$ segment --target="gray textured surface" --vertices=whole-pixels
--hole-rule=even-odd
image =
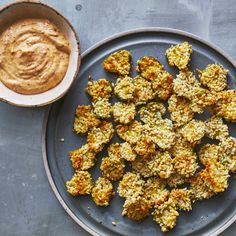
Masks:
[[[1,190],[0,195],[0,235],[18,235],[22,236],[31,235],[88,235],[69,218],[55,198],[49,186],[43,166],[41,154],[41,133],[42,119],[46,108],[32,109],[17,108],[0,102],[0,186]],[[134,28],[149,26],[163,26],[176,28],[188,31],[207,39],[219,46],[236,59],[236,33],[235,29],[236,23],[236,5],[234,0],[225,1],[217,0],[212,1],[182,0],[177,1],[167,0],[163,1],[151,0],[144,1],[140,0],[134,0],[130,1],[122,0],[117,1],[109,0],[105,1],[101,0],[63,0],[59,1],[53,0],[43,1],[49,3],[67,16],[74,26],[79,34],[83,51],[96,42],[114,33]],[[236,227],[236,223],[222,234],[225,236],[235,235]],[[11,2],[7,0],[1,0],[0,5]]]

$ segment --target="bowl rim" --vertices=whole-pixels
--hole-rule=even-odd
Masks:
[[[72,79],[67,89],[63,90],[63,92],[58,95],[53,99],[48,100],[50,101],[38,103],[34,105],[25,104],[19,104],[15,102],[9,101],[9,100],[2,97],[0,97],[0,102],[5,102],[5,103],[19,107],[39,107],[43,106],[48,105],[58,100],[64,96],[68,91],[71,87],[76,79],[77,75],[78,75],[81,62],[81,50],[79,37],[75,29],[68,19],[61,13],[53,7],[50,5],[42,2],[38,0],[16,0],[15,2],[9,3],[0,7],[0,14],[13,6],[22,4],[35,4],[35,5],[39,4],[43,6],[44,7],[48,8],[54,12],[62,18],[69,26],[73,32],[77,44],[78,58],[76,68],[76,70]],[[58,86],[57,84],[55,87]],[[7,88],[10,90],[12,89]]]
[[[142,27],[140,28],[136,28],[120,32],[107,37],[96,43],[83,52],[81,56],[81,60],[86,57],[89,53],[98,48],[104,44],[113,40],[113,39],[142,32],[155,32],[162,33],[160,32],[168,33],[172,33],[180,35],[189,37],[190,38],[195,39],[204,44],[215,50],[221,54],[236,68],[236,61],[222,49],[211,42],[196,35],[192,33],[186,32],[186,31],[173,28],[163,27]],[[41,143],[42,147],[41,148],[44,167],[49,184],[52,190],[55,195],[61,206],[70,217],[81,227],[90,234],[94,236],[102,236],[92,228],[89,227],[85,222],[81,221],[69,207],[61,195],[54,181],[54,178],[51,172],[47,154],[47,146],[46,139],[48,119],[51,111],[52,105],[50,105],[45,112],[43,120],[42,128]],[[225,230],[236,221],[236,213],[222,225],[209,234],[209,236],[217,236]]]

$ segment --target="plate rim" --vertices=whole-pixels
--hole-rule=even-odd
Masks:
[[[233,58],[220,48],[214,44],[194,34],[181,30],[172,28],[160,27],[144,27],[140,28],[137,28],[129,30],[114,34],[96,43],[90,47],[81,54],[81,63],[84,57],[85,57],[94,50],[106,43],[121,37],[138,33],[147,32],[156,32],[171,33],[179,35],[188,37],[196,40],[208,46],[216,51],[222,55],[236,68],[236,62]],[[45,112],[43,120],[41,141],[42,143],[42,153],[44,166],[46,173],[50,186],[54,193],[57,199],[68,215],[81,227],[89,233],[94,236],[102,236],[88,226],[78,218],[68,206],[60,194],[57,188],[51,173],[48,161],[46,147],[46,137],[48,120],[49,116],[52,106],[52,104],[50,104]],[[227,221],[220,227],[215,231],[208,236],[217,236],[225,230],[232,224],[236,221],[236,213]]]

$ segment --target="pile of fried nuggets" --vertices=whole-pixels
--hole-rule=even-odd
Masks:
[[[131,53],[125,50],[118,51],[108,56],[103,63],[103,67],[108,72],[115,73],[119,76],[114,85],[104,78],[95,81],[89,80],[87,89],[92,101],[92,105],[79,105],[76,110],[74,124],[74,132],[78,134],[87,134],[87,143],[80,148],[69,152],[69,156],[73,167],[76,171],[73,177],[66,184],[68,192],[74,196],[90,194],[97,206],[107,206],[114,194],[112,181],[119,181],[118,194],[125,199],[122,214],[133,220],[141,220],[148,216],[150,211],[153,218],[160,226],[162,231],[167,231],[174,228],[179,211],[191,211],[194,201],[207,199],[223,191],[228,187],[229,174],[236,172],[236,138],[230,137],[228,127],[223,121],[236,122],[236,90],[227,90],[227,75],[228,71],[218,64],[209,64],[204,70],[197,70],[199,81],[189,69],[188,65],[192,51],[192,47],[187,41],[166,49],[166,56],[170,65],[179,68],[179,73],[175,78],[165,70],[162,64],[154,57],[145,56],[138,60],[136,70],[139,74],[134,78],[130,78],[131,66]],[[123,143],[111,143],[107,149],[108,155],[102,159],[100,168],[103,175],[94,182],[88,170],[96,164],[96,156],[111,140],[116,130]],[[201,147],[199,152],[194,151],[204,136],[217,141],[217,144],[206,144]],[[206,108],[211,112],[212,116],[204,121],[194,119],[194,115],[203,113]],[[166,109],[162,102],[167,101],[171,119],[164,118]],[[114,93],[121,101],[112,105],[109,100]],[[114,128],[112,123],[104,120],[112,116],[117,124]],[[131,171],[126,171],[126,166],[131,166]],[[141,121],[134,120],[138,114]],[[184,184],[190,187],[180,187]],[[199,167],[199,161],[203,167]]]

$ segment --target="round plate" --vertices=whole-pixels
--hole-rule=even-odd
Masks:
[[[87,85],[87,79],[90,74],[95,80],[104,77],[113,82],[115,81],[115,76],[107,73],[101,67],[103,59],[111,53],[120,49],[126,49],[131,51],[134,65],[132,75],[134,75],[135,62],[142,56],[147,55],[158,57],[161,63],[164,64],[166,70],[175,76],[178,71],[168,65],[165,56],[165,51],[170,45],[179,43],[187,40],[193,47],[193,52],[190,67],[192,69],[201,68],[205,68],[208,63],[219,63],[229,70],[229,82],[230,88],[235,88],[235,81],[234,77],[236,71],[234,62],[219,49],[207,42],[193,35],[178,30],[159,28],[145,28],[131,31],[119,34],[105,40],[97,44],[82,55],[82,62],[80,72],[75,84],[64,99],[52,105],[45,118],[42,141],[43,141],[43,152],[44,162],[49,181],[55,194],[65,210],[78,224],[93,235],[125,235],[130,236],[135,235],[163,235],[159,226],[149,217],[145,220],[141,222],[134,222],[125,217],[121,217],[122,207],[124,200],[117,195],[112,200],[110,206],[105,208],[97,207],[92,201],[90,196],[82,196],[75,198],[69,195],[66,191],[65,182],[72,177],[73,172],[69,158],[67,156],[67,152],[83,145],[86,141],[86,137],[82,137],[72,133],[72,129],[75,110],[78,104],[89,104],[90,100],[88,96],[84,91]],[[193,210],[189,212],[181,212],[178,218],[176,227],[171,231],[164,235],[217,235],[227,227],[235,220],[236,206],[236,182],[231,178],[229,182],[230,186],[226,191],[210,199],[193,204]],[[98,155],[98,162],[95,167],[91,171],[94,179],[101,175],[100,168],[101,157],[107,154],[104,152]],[[235,124],[229,124],[231,135],[236,136]],[[117,221],[116,226],[112,225],[112,221]],[[64,142],[59,141],[64,137]]]

